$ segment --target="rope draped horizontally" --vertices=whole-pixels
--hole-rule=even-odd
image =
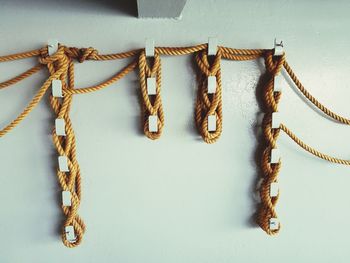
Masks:
[[[349,125],[350,120],[335,113],[321,103],[309,93],[301,83],[286,61],[285,56],[275,57],[272,49],[237,49],[219,46],[215,57],[211,58],[207,55],[208,44],[203,44],[187,47],[155,47],[154,58],[146,58],[145,49],[137,49],[125,52],[113,54],[99,54],[97,50],[91,47],[87,48],[68,47],[60,44],[57,52],[49,57],[47,47],[17,54],[0,56],[0,62],[4,62],[35,57],[39,60],[38,64],[18,75],[0,83],[0,90],[18,83],[45,68],[48,68],[49,75],[27,106],[14,120],[0,130],[0,137],[2,137],[18,125],[39,103],[50,87],[53,80],[60,80],[62,84],[63,98],[49,96],[50,104],[57,119],[63,119],[65,123],[65,136],[57,135],[55,128],[52,133],[53,141],[59,156],[66,156],[69,172],[56,171],[61,190],[71,192],[71,206],[61,206],[65,217],[62,233],[62,242],[68,247],[76,247],[81,243],[86,226],[77,213],[81,200],[81,176],[77,158],[75,139],[70,113],[73,96],[77,94],[84,94],[104,89],[138,68],[139,74],[141,101],[141,117],[144,134],[152,140],[160,138],[164,125],[164,115],[161,98],[161,55],[173,56],[193,54],[198,70],[198,91],[195,108],[195,121],[200,135],[206,143],[213,143],[218,140],[222,132],[223,114],[221,70],[220,64],[223,59],[238,61],[252,60],[261,58],[265,58],[266,76],[266,81],[264,97],[265,107],[264,111],[265,115],[262,124],[265,149],[262,156],[261,167],[263,176],[260,189],[261,203],[258,213],[257,222],[266,233],[273,235],[278,233],[280,225],[275,230],[270,229],[269,220],[277,217],[275,208],[279,195],[270,197],[270,184],[277,181],[282,162],[270,163],[271,150],[276,148],[276,142],[281,130],[302,148],[315,156],[330,162],[346,165],[350,165],[350,161],[330,156],[320,152],[305,143],[283,124],[276,128],[272,128],[272,113],[278,111],[278,105],[281,95],[281,91],[274,91],[274,78],[283,67],[298,89],[312,104],[330,118],[338,122]],[[108,79],[98,84],[77,89],[74,84],[74,63],[88,61],[101,61],[123,59],[128,59],[132,61]],[[152,95],[148,94],[147,85],[147,78],[156,78],[156,93]],[[214,94],[208,94],[208,76],[216,76],[216,90]],[[73,226],[76,238],[73,242],[66,239],[65,226]],[[208,118],[211,114],[216,116],[216,130],[208,132]],[[153,115],[157,116],[157,132],[149,131],[149,118]]]

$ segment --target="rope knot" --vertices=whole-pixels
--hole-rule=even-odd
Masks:
[[[87,48],[79,48],[73,47],[69,47],[65,49],[65,51],[66,55],[72,59],[75,59],[82,63],[86,60],[90,60],[95,58],[98,54],[98,51],[95,49],[91,47]]]

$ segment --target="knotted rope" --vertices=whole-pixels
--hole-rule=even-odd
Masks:
[[[143,126],[144,134],[149,138],[153,140],[160,138],[164,125],[164,114],[162,106],[161,93],[161,64],[160,55],[155,51],[154,57],[154,61],[152,67],[148,65],[146,56],[144,51],[141,51],[139,58],[139,74],[141,94],[142,105],[141,106],[141,114]],[[147,78],[152,78],[150,77],[156,78],[156,95],[149,95],[147,87]],[[149,116],[156,116],[157,120],[157,131],[149,131]]]
[[[216,142],[219,138],[222,132],[222,94],[221,71],[220,65],[221,59],[221,51],[219,48],[216,54],[212,63],[209,62],[208,57],[206,50],[201,51],[196,53],[195,60],[200,71],[199,72],[197,77],[198,79],[198,87],[196,103],[195,110],[195,120],[197,128],[204,141],[209,144]],[[208,76],[216,76],[216,91],[212,94],[208,94]],[[216,117],[216,131],[208,131],[208,117],[212,115]]]
[[[64,119],[66,136],[58,136],[53,129],[53,141],[59,155],[67,157],[69,172],[56,171],[62,190],[71,192],[71,206],[61,206],[66,217],[62,234],[63,243],[69,247],[77,247],[81,242],[85,229],[85,225],[77,213],[81,198],[81,179],[79,167],[76,157],[76,149],[74,133],[69,115],[73,95],[98,91],[109,86],[129,73],[139,66],[140,83],[142,98],[142,117],[145,134],[152,139],[157,139],[161,134],[164,123],[164,115],[160,96],[161,84],[161,70],[160,55],[183,55],[195,53],[196,62],[200,71],[198,75],[199,82],[196,109],[196,124],[204,140],[208,143],[214,142],[219,138],[222,128],[222,98],[220,59],[226,59],[240,61],[265,57],[266,75],[265,98],[266,110],[262,126],[266,145],[262,158],[261,168],[263,173],[262,183],[260,189],[261,203],[257,220],[259,225],[270,235],[276,234],[281,229],[270,230],[269,220],[277,217],[275,208],[279,195],[270,197],[270,184],[276,181],[282,163],[270,164],[270,158],[271,150],[276,148],[276,143],[280,130],[284,131],[289,137],[305,150],[318,157],[333,163],[350,165],[350,160],[341,159],[322,153],[307,145],[282,123],[279,128],[272,129],[272,113],[277,111],[281,93],[274,91],[274,76],[280,72],[283,66],[301,93],[314,105],[332,119],[345,124],[350,124],[350,120],[331,111],[310,94],[301,83],[286,61],[284,55],[278,58],[272,57],[272,50],[262,49],[237,49],[220,46],[213,62],[209,62],[206,52],[208,44],[201,44],[196,46],[184,47],[156,47],[154,60],[152,68],[148,65],[144,49],[137,49],[121,53],[100,55],[94,48],[82,48],[68,47],[60,45],[58,51],[52,56],[48,56],[47,47],[17,54],[0,56],[0,62],[4,62],[34,57],[39,57],[39,64],[13,78],[0,83],[0,89],[13,85],[36,73],[46,66],[49,71],[50,75],[24,110],[9,124],[0,131],[0,138],[15,127],[33,110],[43,97],[54,79],[60,79],[63,85],[63,99],[50,96],[50,104],[58,119]],[[101,61],[127,58],[135,56],[135,59],[110,78],[96,85],[83,88],[74,88],[74,59],[81,63],[87,60]],[[212,95],[207,95],[207,76],[217,76],[216,93]],[[150,132],[148,128],[148,119],[149,115],[157,115],[158,125],[158,132]],[[156,95],[148,95],[147,88],[147,77],[156,77]],[[209,133],[207,119],[210,114],[215,114],[217,122],[217,130]],[[77,238],[72,242],[67,240],[64,226],[73,226]]]
[[[78,210],[81,198],[81,178],[79,165],[76,156],[76,147],[75,136],[69,114],[73,96],[65,91],[74,89],[74,65],[72,59],[68,57],[63,46],[60,46],[58,50],[54,55],[50,56],[43,55],[40,59],[41,63],[47,66],[51,76],[56,76],[55,80],[58,79],[62,82],[63,98],[61,99],[50,95],[50,104],[58,119],[63,119],[65,123],[65,136],[58,136],[55,129],[53,130],[52,135],[53,141],[59,156],[67,157],[69,172],[64,172],[57,169],[57,177],[61,187],[62,191],[69,191],[71,196],[71,206],[66,206],[62,205],[63,212],[66,217],[62,230],[62,240],[65,246],[70,247],[77,247],[82,241],[83,235],[85,231],[85,224],[78,214]],[[73,226],[76,238],[75,241],[67,240],[66,231],[66,226]]]
[[[262,126],[266,147],[262,155],[261,166],[263,176],[260,188],[261,205],[258,214],[257,221],[260,226],[267,234],[272,235],[277,234],[280,229],[280,222],[276,229],[270,229],[270,220],[273,218],[277,218],[275,207],[279,197],[279,193],[275,196],[270,196],[270,188],[272,183],[277,183],[278,179],[278,174],[281,167],[281,162],[279,159],[278,163],[271,163],[270,157],[272,149],[278,148],[276,142],[280,132],[280,128],[272,128],[272,116],[273,112],[278,112],[278,104],[281,97],[281,91],[274,91],[274,79],[276,75],[280,73],[282,67],[285,59],[285,55],[279,56],[273,56],[271,51],[265,55],[266,77],[266,81],[264,101],[266,107],[266,111],[263,119]]]

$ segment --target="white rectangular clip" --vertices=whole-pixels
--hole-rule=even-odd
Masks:
[[[216,131],[217,127],[216,126],[216,115],[209,115],[208,118],[208,131],[211,132],[212,132]]]
[[[70,225],[71,226],[67,226],[65,227],[66,239],[70,242],[74,242],[76,239],[75,234],[74,227]]]
[[[282,84],[283,84],[282,82],[282,78],[283,78],[282,74],[278,73],[280,74],[275,75],[274,78],[274,92],[282,92],[283,87]]]
[[[281,120],[281,113],[279,112],[273,112],[272,115],[272,128],[275,129],[276,129],[280,128]]]
[[[209,37],[208,40],[208,54],[209,56],[214,55],[218,54],[217,53],[218,45],[218,39],[215,37]]]
[[[64,119],[57,118],[55,121],[55,127],[56,135],[59,136],[66,136],[65,127],[65,123]]]
[[[51,56],[55,54],[57,52],[58,48],[58,41],[53,39],[50,39],[48,42],[48,55]]]
[[[271,218],[269,221],[269,226],[270,230],[278,230],[279,228],[279,222],[277,218]]]
[[[69,172],[68,161],[68,160],[66,156],[59,156],[58,159],[59,167],[59,171],[64,172]]]
[[[154,77],[148,77],[147,80],[147,91],[148,95],[155,95],[157,94],[156,89],[156,78]]]
[[[155,44],[154,39],[151,39],[147,38],[145,44],[145,53],[146,57],[154,57]]]
[[[71,206],[71,192],[69,191],[62,191],[62,205],[65,206]]]
[[[279,163],[280,159],[280,153],[279,149],[275,148],[271,150],[271,152],[270,163],[273,164]]]
[[[208,94],[214,94],[216,91],[216,77],[214,76],[209,76],[207,82],[207,86]]]
[[[150,115],[148,119],[149,128],[149,132],[158,132],[158,116],[156,115]]]
[[[270,197],[277,197],[279,193],[279,184],[276,182],[274,182],[270,184]]]
[[[277,40],[275,37],[274,44],[274,56],[281,56],[284,54],[283,41],[281,40]]]
[[[55,79],[53,79],[51,84],[52,88],[52,96],[57,97],[58,97],[62,98],[63,96],[62,88],[62,84],[61,80]]]

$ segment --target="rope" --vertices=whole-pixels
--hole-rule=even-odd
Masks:
[[[325,160],[329,162],[345,165],[350,165],[350,160],[341,159],[339,158],[333,157],[329,155],[322,153],[319,151],[313,148],[305,143],[300,139],[290,130],[283,124],[281,124],[280,127],[281,130],[285,132],[288,136],[302,148],[313,155],[321,159]]]
[[[43,49],[35,49],[37,50],[33,50],[25,52],[14,54],[2,56],[0,56],[0,62],[5,62],[17,60],[29,58],[41,55]],[[46,49],[45,47],[44,49]]]
[[[277,149],[277,143],[276,143],[280,130],[279,128],[275,129],[272,128],[272,113],[278,111],[278,106],[281,96],[281,92],[274,92],[274,77],[279,74],[283,65],[285,59],[284,55],[276,57],[273,57],[272,52],[268,52],[265,57],[266,77],[266,81],[264,101],[266,107],[266,111],[263,119],[262,126],[266,147],[263,153],[261,163],[261,168],[263,176],[260,188],[261,203],[257,215],[257,222],[266,233],[270,235],[274,235],[278,233],[280,229],[280,222],[275,229],[270,229],[270,220],[278,217],[275,208],[278,201],[279,193],[275,196],[270,196],[270,187],[272,183],[278,183],[278,176],[281,166],[281,160],[277,163],[271,163],[270,157],[272,149]]]
[[[308,92],[297,77],[287,62],[288,61],[284,61],[284,65],[283,65],[286,71],[295,84],[296,86],[299,90],[310,102],[327,115],[333,119],[341,123],[345,124],[350,125],[350,119],[345,118],[335,113],[322,104],[314,97]]]
[[[275,210],[279,195],[270,197],[270,184],[278,181],[278,176],[281,166],[281,162],[271,163],[270,158],[271,150],[277,147],[277,139],[281,130],[285,132],[290,138],[302,148],[315,156],[330,162],[346,165],[350,165],[350,160],[339,159],[320,152],[306,144],[283,124],[276,128],[272,128],[272,113],[278,111],[278,104],[282,93],[274,91],[274,77],[284,68],[302,94],[314,105],[328,116],[341,123],[350,125],[350,120],[331,111],[310,94],[301,83],[286,61],[285,56],[273,57],[272,50],[262,49],[237,49],[220,46],[212,61],[207,55],[207,43],[188,47],[156,47],[152,63],[148,63],[144,49],[137,49],[120,53],[100,55],[95,48],[79,48],[60,45],[57,52],[49,57],[47,47],[22,53],[0,56],[0,62],[4,62],[34,57],[38,57],[39,64],[10,79],[0,83],[0,90],[13,85],[27,78],[40,71],[45,66],[49,69],[49,76],[23,111],[9,124],[0,131],[0,137],[5,135],[19,124],[39,103],[55,78],[61,80],[64,97],[62,99],[50,96],[50,104],[57,118],[64,120],[66,136],[58,136],[54,128],[52,135],[53,141],[59,156],[67,156],[69,172],[57,171],[57,177],[62,190],[71,192],[71,206],[61,206],[66,218],[62,229],[62,242],[68,247],[76,247],[81,243],[85,229],[85,224],[78,214],[78,210],[81,199],[81,177],[76,155],[76,149],[75,136],[69,114],[74,94],[83,94],[98,91],[109,86],[124,77],[138,67],[139,71],[141,98],[141,113],[144,132],[147,137],[154,140],[160,138],[164,125],[164,115],[161,98],[161,55],[177,56],[181,55],[194,54],[198,70],[198,91],[195,109],[195,119],[198,130],[204,141],[208,143],[213,143],[218,140],[222,132],[222,88],[220,63],[222,59],[241,61],[256,59],[264,56],[266,71],[266,80],[264,101],[266,107],[262,127],[266,146],[262,156],[261,167],[263,175],[260,191],[261,201],[257,221],[261,228],[270,235],[276,235],[280,229],[280,223],[276,229],[270,229],[270,219],[278,217]],[[79,88],[74,88],[74,61],[81,63],[88,60],[99,61],[114,60],[132,58],[130,63],[108,79],[100,83],[89,87]],[[156,95],[148,95],[147,80],[150,76],[156,78]],[[208,76],[216,76],[216,90],[214,94],[208,94]],[[66,239],[65,226],[73,226],[77,238],[73,242]],[[208,118],[211,114],[216,117],[216,131],[208,131]],[[149,131],[149,119],[152,115],[157,117],[157,132]]]
[[[149,138],[153,140],[160,138],[164,125],[164,115],[160,93],[161,89],[161,66],[160,55],[156,52],[155,52],[153,65],[150,67],[147,62],[146,56],[144,50],[139,57],[139,74],[141,94],[141,102],[142,100],[141,111],[142,119],[144,134]],[[151,77],[156,78],[156,95],[149,95],[147,87],[147,78]],[[157,131],[149,131],[149,116],[156,116],[157,120]]]
[[[196,104],[195,109],[195,120],[197,128],[204,141],[209,144],[216,142],[219,138],[222,132],[222,92],[221,71],[220,67],[221,57],[221,52],[219,48],[211,66],[208,60],[207,52],[206,50],[196,53],[195,58],[199,71],[197,79],[198,79],[198,88]],[[208,76],[216,76],[216,91],[212,94],[208,94]],[[208,131],[208,120],[209,116],[215,116],[216,122],[216,131]]]
[[[29,77],[42,69],[42,65],[39,64],[22,73],[17,76],[6,81],[0,83],[0,89],[2,89],[15,84],[19,82],[24,79]]]
[[[71,206],[62,206],[63,213],[66,217],[62,230],[62,241],[64,245],[71,248],[77,246],[81,243],[85,229],[85,224],[78,214],[78,210],[81,198],[81,178],[79,165],[76,158],[76,146],[74,133],[69,115],[73,96],[70,94],[64,92],[66,90],[74,89],[74,65],[71,59],[65,53],[62,45],[53,56],[44,57],[40,59],[41,63],[46,65],[51,75],[54,76],[62,82],[64,95],[62,100],[56,97],[50,96],[50,104],[58,119],[63,119],[65,123],[66,136],[58,136],[54,128],[52,135],[53,141],[59,156],[65,156],[68,161],[69,172],[63,172],[58,169],[57,172],[57,177],[63,191],[69,191],[71,194]],[[73,226],[76,238],[75,241],[67,240],[66,232],[65,228],[68,226]]]

